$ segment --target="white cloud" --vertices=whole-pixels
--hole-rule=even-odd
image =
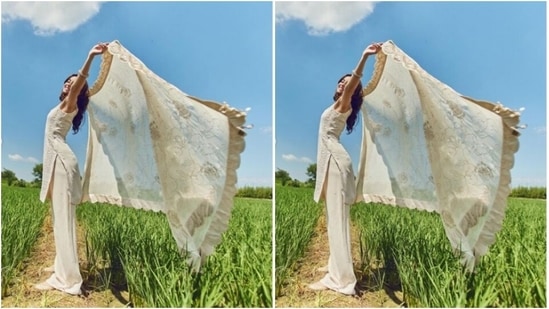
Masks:
[[[46,36],[52,35],[58,32],[66,32],[74,30],[99,12],[101,4],[100,2],[83,2],[2,2],[2,23],[6,23],[19,19],[29,21],[33,27],[35,35]]]
[[[8,154],[9,159],[14,160],[12,161],[17,161],[35,163],[39,163],[39,162],[36,158],[32,157],[29,157],[25,158],[22,156],[18,154]]]
[[[303,21],[307,27],[309,35],[326,35],[335,32],[344,32],[367,17],[373,12],[376,2],[363,1],[351,2],[335,2],[276,2],[276,22],[279,23],[294,19]]]
[[[546,127],[537,127],[533,129],[535,130],[535,132],[541,135],[545,135],[546,133]]]
[[[310,164],[314,162],[309,158],[307,157],[302,157],[298,158],[298,157],[292,154],[283,154],[282,157],[284,160],[289,161],[295,161],[299,162],[308,163]]]
[[[268,126],[260,128],[260,130],[262,133],[271,134],[272,132],[272,126]]]

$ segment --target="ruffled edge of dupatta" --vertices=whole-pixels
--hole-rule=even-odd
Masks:
[[[97,93],[103,86],[105,82],[112,63],[113,55],[108,50],[102,54],[99,73],[97,78],[89,89],[88,92],[88,96],[90,97]],[[113,41],[116,42],[118,41]]]
[[[364,88],[363,86],[363,91],[362,95],[364,97],[373,92],[376,88],[380,80],[386,63],[387,55],[382,50],[376,54],[373,71],[372,76]],[[383,44],[392,43],[390,40]]]
[[[226,176],[223,192],[221,196],[220,202],[209,229],[203,241],[200,245],[200,252],[202,256],[210,255],[221,241],[221,235],[227,230],[237,188],[237,170],[240,165],[241,159],[240,157],[245,148],[245,139],[246,133],[243,127],[246,121],[247,113],[223,103],[206,100],[191,96],[181,91],[185,96],[214,110],[225,115],[227,117],[229,129],[229,140],[227,161]],[[102,54],[102,59],[98,76],[89,91],[89,96],[96,94],[103,86],[107,78],[114,55],[108,51]],[[119,199],[113,200],[103,196],[90,196],[91,200],[119,205],[123,202]],[[123,46],[116,40],[109,44],[117,44]],[[169,83],[159,77],[158,78],[164,83]],[[142,207],[145,209],[151,209],[147,207]],[[131,67],[137,68],[128,63]]]
[[[197,101],[214,110],[226,115],[229,122],[229,141],[227,165],[225,185],[219,206],[203,242],[200,248],[201,255],[210,255],[221,241],[221,234],[227,230],[234,199],[237,189],[237,170],[241,163],[240,154],[245,150],[245,138],[246,134],[242,126],[245,124],[246,116],[245,112],[229,106],[228,104],[222,104],[215,102],[201,99],[191,96],[187,97]]]
[[[502,121],[503,133],[502,153],[500,169],[500,176],[498,188],[495,197],[492,208],[486,221],[483,229],[474,247],[476,259],[487,253],[490,246],[496,242],[496,234],[501,230],[507,204],[507,199],[511,189],[511,170],[514,165],[514,154],[519,150],[519,139],[520,133],[517,128],[520,120],[520,112],[512,110],[500,104],[496,104],[486,101],[478,100],[464,96],[461,97],[488,110],[500,116]]]

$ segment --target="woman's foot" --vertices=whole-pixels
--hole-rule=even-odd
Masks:
[[[54,266],[50,266],[42,269],[44,270],[42,271],[47,272],[51,272],[51,273],[55,272],[55,270]]]
[[[329,289],[321,282],[319,281],[308,285],[308,287],[309,289],[317,291],[325,290]]]
[[[34,288],[43,291],[52,290],[55,288],[53,287],[45,281],[34,285]]]

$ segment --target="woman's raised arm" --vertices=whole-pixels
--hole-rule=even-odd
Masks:
[[[345,87],[341,96],[336,104],[336,108],[342,112],[345,112],[351,108],[351,98],[356,88],[360,81],[366,60],[367,60],[368,56],[377,53],[381,48],[381,43],[373,43],[366,48],[363,52],[360,59],[352,73],[351,77],[345,86]]]
[[[79,71],[71,86],[68,94],[64,101],[61,105],[61,109],[65,112],[70,113],[74,111],[77,107],[77,98],[85,83],[92,62],[95,56],[101,54],[107,50],[107,43],[100,43],[92,47],[83,65]]]

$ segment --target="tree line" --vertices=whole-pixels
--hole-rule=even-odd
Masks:
[[[42,183],[42,176],[43,164],[39,163],[34,166],[32,173],[35,178],[32,181],[28,182],[23,179],[19,179],[14,172],[8,169],[4,168],[1,173],[2,184],[7,184],[8,186],[29,187],[36,187],[40,188]]]
[[[316,176],[317,164],[315,163],[308,166],[305,173],[309,178],[305,181],[300,181],[294,178],[285,170],[278,168],[275,173],[275,179],[276,185],[295,187],[307,187],[314,188],[316,181]],[[1,174],[2,183],[9,185],[7,186],[30,187],[41,187],[43,164],[41,163],[33,166],[32,175],[35,177],[32,181],[28,182],[23,179],[18,179],[14,171],[4,168]],[[520,187],[513,188],[509,196],[513,197],[542,199],[546,199],[546,187],[532,187],[518,186]],[[237,196],[243,197],[272,198],[272,193],[271,188],[250,188],[246,187],[239,189]]]
[[[35,177],[32,181],[28,182],[23,179],[19,179],[13,171],[5,168],[3,169],[1,174],[2,184],[5,184],[9,186],[25,187],[34,188],[40,188],[42,183],[42,178],[43,164],[41,163],[35,165],[32,172],[33,176]],[[272,199],[272,188],[268,187],[251,187],[247,186],[242,188],[239,188],[236,194],[236,197],[258,198],[263,199]]]
[[[296,187],[314,187],[316,182],[316,176],[317,164],[311,164],[307,167],[306,174],[309,178],[303,182],[291,177],[289,173],[285,170],[278,168],[275,174],[275,181],[277,185]]]
[[[288,186],[293,187],[309,187],[314,188],[316,180],[316,173],[317,167],[316,163],[308,166],[306,170],[306,174],[309,178],[303,182],[298,180],[291,177],[289,173],[285,170],[278,168],[275,174],[275,179],[276,185]],[[546,187],[532,187],[518,186],[520,187],[513,188],[509,196],[510,197],[526,198],[541,199],[546,199]]]

